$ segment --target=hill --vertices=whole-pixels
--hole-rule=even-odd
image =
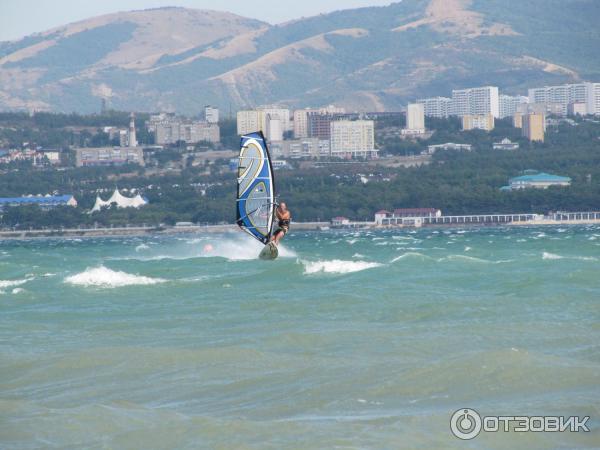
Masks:
[[[100,98],[107,98],[113,108],[125,110],[175,110],[187,113],[198,113],[204,104],[215,104],[226,110],[279,101],[294,106],[322,105],[335,102],[351,109],[393,109],[416,97],[427,95],[446,95],[454,88],[495,83],[508,93],[524,92],[527,86],[583,80],[600,80],[600,4],[593,0],[407,0],[384,7],[371,7],[328,13],[275,26],[223,12],[175,8],[164,8],[111,14],[60,27],[13,42],[0,43],[0,109],[43,109],[89,112],[99,109]]]

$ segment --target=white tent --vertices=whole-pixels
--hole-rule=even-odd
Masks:
[[[116,188],[111,197],[106,201],[102,200],[98,194],[93,209],[89,212],[93,212],[100,211],[104,207],[110,207],[114,203],[119,208],[129,208],[127,207],[140,208],[148,203],[139,193],[134,197],[126,197],[121,194]]]

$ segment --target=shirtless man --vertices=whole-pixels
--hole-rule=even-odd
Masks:
[[[289,209],[288,211],[287,206],[284,202],[280,202],[275,211],[276,213],[276,217],[278,220],[278,227],[274,234],[272,235],[271,240],[276,245],[278,245],[280,241],[285,235],[289,230],[290,223],[291,219],[291,215]]]

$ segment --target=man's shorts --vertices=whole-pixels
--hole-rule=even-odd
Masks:
[[[278,226],[278,228],[275,233],[276,234],[280,232],[283,232],[284,235],[288,233],[289,229],[289,226],[287,225],[280,225],[282,226]]]

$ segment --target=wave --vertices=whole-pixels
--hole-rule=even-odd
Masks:
[[[151,248],[147,245],[145,244],[141,244],[137,246],[136,245],[135,251],[137,252]]]
[[[139,275],[129,274],[125,272],[112,270],[102,266],[94,268],[89,268],[80,273],[66,277],[64,281],[66,283],[79,286],[90,287],[113,288],[136,285],[152,285],[168,281],[161,278],[153,278]]]
[[[314,262],[308,261],[300,261],[304,266],[304,274],[306,275],[320,273],[344,274],[357,272],[382,266],[380,263],[361,261],[351,261],[339,260],[335,260],[315,261]]]
[[[22,285],[32,280],[34,278],[24,278],[26,279],[12,280],[0,280],[0,289],[14,287]]]
[[[426,255],[416,252],[407,252],[394,258],[389,262],[393,263],[399,261],[406,258],[415,257],[423,259],[432,259],[432,258]]]
[[[555,254],[548,252],[543,252],[542,257],[543,260],[556,260],[565,259],[585,261],[598,261],[598,258],[589,256],[563,256],[556,254]]]

